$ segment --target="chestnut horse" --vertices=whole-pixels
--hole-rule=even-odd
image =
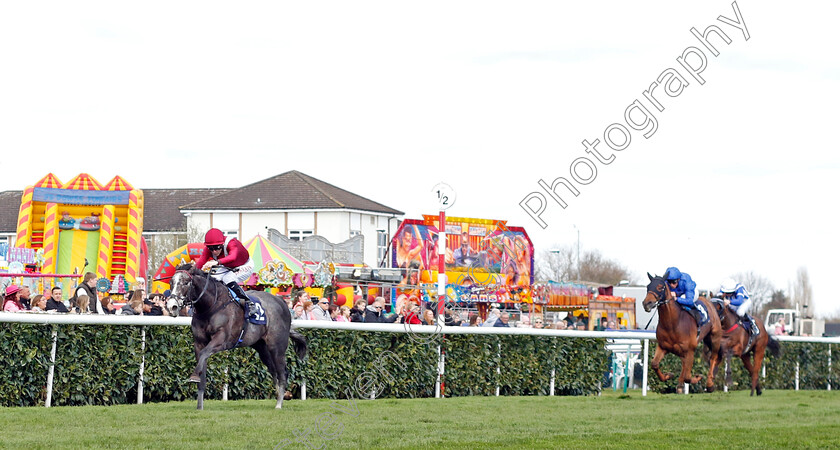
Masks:
[[[709,357],[710,367],[705,388],[709,392],[714,391],[714,375],[720,360],[720,345],[722,333],[720,321],[715,311],[708,300],[701,298],[707,309],[709,320],[699,331],[695,319],[676,302],[665,279],[659,276],[654,277],[648,274],[650,281],[643,304],[645,311],[649,312],[655,308],[658,310],[659,320],[656,332],[657,346],[652,367],[661,381],[666,381],[673,377],[672,373],[665,374],[659,369],[660,362],[667,353],[671,353],[682,359],[682,369],[678,379],[677,392],[682,393],[685,382],[696,383],[702,379],[701,375],[692,377],[691,373],[696,349],[702,339],[705,345],[705,352]]]
[[[753,318],[759,330],[759,334],[750,343],[750,333],[741,325],[737,315],[719,299],[712,299],[721,320],[721,326],[724,331],[721,343],[721,358],[726,358],[727,363],[729,363],[733,354],[739,355],[751,378],[751,395],[762,395],[762,388],[759,379],[759,374],[761,370],[766,349],[769,348],[773,356],[778,356],[780,352],[779,342],[769,336],[762,321],[757,318]],[[731,385],[731,363],[727,365],[725,376],[727,385]]]

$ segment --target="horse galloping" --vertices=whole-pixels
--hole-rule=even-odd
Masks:
[[[714,377],[720,357],[720,344],[722,333],[720,321],[707,299],[701,299],[707,310],[710,321],[698,330],[697,323],[692,315],[679,306],[673,297],[665,279],[660,276],[654,277],[648,274],[650,280],[643,306],[647,313],[657,307],[659,315],[659,323],[656,330],[657,346],[652,366],[660,381],[667,381],[673,377],[672,373],[664,374],[659,367],[661,361],[667,353],[672,353],[682,360],[682,369],[678,379],[677,392],[682,394],[684,383],[689,382],[693,384],[703,379],[701,375],[692,377],[691,373],[694,361],[695,351],[701,340],[704,341],[706,353],[709,357],[710,367],[705,388],[709,392],[714,391]]]
[[[750,342],[750,332],[740,325],[740,321],[736,313],[717,299],[712,299],[720,318],[723,331],[720,350],[721,356],[729,363],[733,354],[739,355],[751,378],[751,395],[762,395],[762,388],[759,380],[759,376],[767,347],[773,356],[779,356],[780,348],[778,341],[769,336],[762,321],[758,318],[753,318],[759,330],[759,334]],[[725,375],[726,385],[731,385],[731,365],[727,364]]]
[[[171,294],[167,307],[173,315],[186,305],[193,305],[192,329],[197,363],[189,381],[198,383],[197,409],[202,410],[206,381],[206,372],[208,360],[213,354],[240,346],[249,346],[255,349],[271,374],[277,391],[276,409],[281,409],[286,386],[286,351],[291,337],[298,358],[303,359],[308,351],[305,337],[291,329],[291,314],[285,302],[271,294],[259,291],[252,291],[248,294],[260,300],[265,311],[266,322],[263,326],[245,322],[246,318],[244,310],[224,285],[190,264],[178,266],[170,282]]]

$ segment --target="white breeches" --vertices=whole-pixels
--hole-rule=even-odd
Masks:
[[[214,272],[211,276],[226,285],[232,282],[242,283],[248,280],[252,276],[254,264],[251,258],[241,266],[226,271],[224,268],[216,269],[220,272],[216,273]]]
[[[748,311],[752,304],[752,303],[751,299],[749,299],[744,301],[741,305],[736,308],[734,305],[730,305],[730,308],[734,310],[739,317],[743,317],[746,312]]]

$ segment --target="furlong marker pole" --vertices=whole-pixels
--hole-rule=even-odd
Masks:
[[[446,230],[445,213],[442,208],[439,213],[438,272],[438,291],[437,314],[437,324],[444,323],[444,304],[446,296],[446,277],[445,266],[446,244]],[[445,347],[439,345],[438,379],[436,397],[443,398],[445,387],[443,378],[445,369]]]

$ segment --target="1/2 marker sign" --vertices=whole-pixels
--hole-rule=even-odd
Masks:
[[[456,192],[452,187],[445,183],[441,182],[434,186],[432,190],[436,197],[438,202],[439,210],[446,210],[455,203],[456,197]]]

